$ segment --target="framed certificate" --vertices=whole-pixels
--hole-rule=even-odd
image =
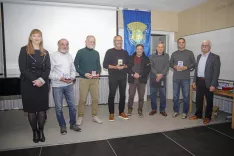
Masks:
[[[97,76],[96,71],[92,71],[91,75],[92,73],[92,76],[96,76],[96,74]]]
[[[123,59],[118,59],[118,65],[121,66],[123,65]]]
[[[69,74],[65,73],[64,72],[63,76],[66,80],[70,80],[71,79]]]
[[[178,62],[177,66],[180,67],[184,66],[183,65],[183,61],[178,61]],[[178,69],[177,71],[183,71],[179,69]]]
[[[183,66],[183,61],[178,61],[178,66],[181,67]]]

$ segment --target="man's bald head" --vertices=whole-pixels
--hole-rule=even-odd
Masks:
[[[122,49],[122,36],[118,35],[114,37],[114,45],[115,49]]]

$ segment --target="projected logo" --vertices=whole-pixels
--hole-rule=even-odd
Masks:
[[[129,41],[134,45],[140,44],[144,44],[146,40],[147,25],[143,24],[145,23],[137,22],[133,22],[131,23],[130,23],[127,25],[128,29],[127,28],[129,35]]]

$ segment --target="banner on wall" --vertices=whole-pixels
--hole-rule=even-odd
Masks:
[[[137,43],[138,44],[143,44],[144,46],[144,51],[147,56],[151,55],[150,54],[150,48],[151,28],[151,12],[142,11],[128,10],[123,10],[124,31],[124,49],[128,51],[129,55],[132,55],[135,51]]]

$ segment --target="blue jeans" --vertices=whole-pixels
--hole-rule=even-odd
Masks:
[[[73,85],[67,85],[69,86],[59,87],[53,87],[53,96],[55,104],[56,112],[57,119],[60,127],[66,127],[66,123],[64,119],[62,108],[63,108],[63,96],[65,96],[66,101],[68,105],[69,111],[70,121],[70,125],[72,125],[76,124],[76,110],[74,94]]]
[[[161,88],[157,87],[152,87],[151,85],[150,89],[150,93],[151,103],[152,110],[157,110],[157,93],[159,90],[160,100],[160,112],[165,112],[166,104],[166,89],[165,87]]]
[[[190,89],[190,79],[186,79],[184,80],[173,80],[173,99],[174,105],[173,109],[175,113],[176,112],[179,113],[180,107],[179,101],[180,95],[180,88],[182,88],[183,100],[183,113],[188,114],[189,106]]]

